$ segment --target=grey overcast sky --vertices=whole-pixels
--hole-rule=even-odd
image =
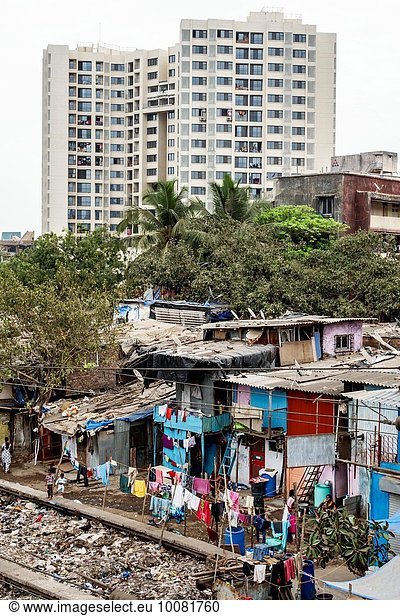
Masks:
[[[0,8],[0,74],[1,78],[0,115],[2,124],[0,178],[0,230],[24,231],[33,228],[38,235],[40,228],[41,179],[41,70],[42,50],[49,44],[67,44],[73,48],[77,42],[95,42],[100,41],[125,47],[150,48],[165,48],[177,42],[180,20],[184,18],[200,19],[217,18],[244,20],[249,12],[269,8],[265,0],[202,0],[195,2],[178,0],[2,0]],[[301,14],[305,23],[316,24],[319,31],[337,32],[337,126],[336,155],[378,149],[399,151],[400,126],[399,122],[400,100],[399,58],[400,54],[399,27],[400,6],[397,0],[368,0],[360,1],[282,0],[278,3],[286,14]]]

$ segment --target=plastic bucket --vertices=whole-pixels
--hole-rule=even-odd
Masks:
[[[327,495],[332,495],[332,487],[331,483],[327,484],[316,484],[314,487],[314,507],[318,507],[322,504],[325,499]]]
[[[333,594],[329,593],[317,593],[315,597],[316,600],[333,600]]]
[[[315,596],[314,566],[313,560],[303,560],[303,569],[301,579],[301,600],[314,600]]]
[[[272,473],[274,474],[264,473],[260,476],[263,478],[268,479],[268,480],[265,485],[265,490],[264,492],[265,496],[275,496],[277,492],[276,489],[276,481],[277,473]]]
[[[230,529],[228,528],[225,532],[224,538],[225,546],[237,545],[239,546],[241,555],[245,556],[245,533],[244,528],[238,527],[233,527]],[[231,540],[232,537],[232,542]]]

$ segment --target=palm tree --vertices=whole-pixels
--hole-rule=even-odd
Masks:
[[[175,188],[177,180],[158,181],[154,190],[147,191],[143,196],[143,203],[149,206],[148,208],[137,206],[130,206],[126,211],[124,219],[118,224],[117,231],[122,232],[133,226],[137,226],[139,230],[138,234],[127,236],[126,240],[128,244],[136,246],[139,252],[145,251],[151,248],[163,250],[171,244],[184,238],[190,243],[194,243],[203,232],[188,229],[188,224],[191,220],[204,217],[207,213],[203,203],[199,201],[187,201],[187,188],[182,188],[178,193]]]
[[[247,188],[240,186],[240,180],[235,183],[230,174],[225,174],[221,185],[214,182],[210,183],[210,186],[213,198],[214,214],[217,218],[230,218],[234,220],[242,222],[252,220],[258,211],[258,204],[250,202]]]

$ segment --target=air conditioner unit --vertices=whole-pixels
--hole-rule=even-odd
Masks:
[[[229,115],[226,119],[227,122],[232,122],[232,117],[229,117]]]

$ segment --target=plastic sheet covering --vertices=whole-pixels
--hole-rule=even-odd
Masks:
[[[400,585],[397,583],[400,578],[400,556],[396,556],[390,561],[375,572],[361,578],[343,582],[337,582],[325,581],[326,586],[349,592],[349,585],[351,585],[352,594],[371,600],[400,600]]]

